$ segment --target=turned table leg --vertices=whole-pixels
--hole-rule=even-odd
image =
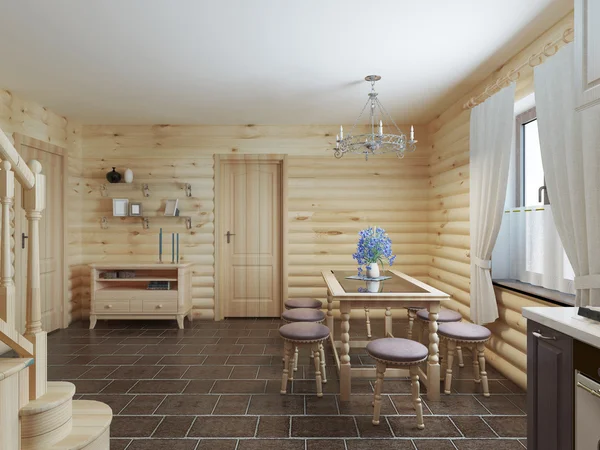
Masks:
[[[365,307],[364,309],[365,313],[366,325],[367,333],[367,337],[370,338],[372,337],[371,328],[370,315],[370,311],[368,307]]]
[[[440,399],[440,375],[439,352],[439,337],[437,333],[438,329],[438,325],[437,321],[439,316],[440,306],[439,302],[430,304],[429,309],[429,354],[427,368],[427,388],[428,400],[437,401]]]
[[[333,305],[333,300],[331,295],[329,291],[328,290],[327,299],[327,303],[326,324],[330,331],[330,336],[334,336],[334,326]]]
[[[340,305],[341,313],[341,343],[340,370],[340,401],[349,401],[351,393],[351,377],[350,348],[350,336],[349,332],[350,328],[350,322],[349,324],[351,308],[343,303]]]
[[[412,340],[413,330],[414,323],[416,315],[413,310],[409,309],[407,309],[408,321],[408,326],[407,339]]]

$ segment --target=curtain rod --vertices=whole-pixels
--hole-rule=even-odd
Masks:
[[[557,53],[560,47],[573,41],[573,37],[568,37],[574,33],[573,28],[567,28],[559,39],[546,44],[540,52],[534,54],[524,63],[508,72],[505,76],[499,78],[494,82],[485,87],[484,91],[480,94],[469,99],[463,106],[463,110],[471,109],[484,101],[511,83],[517,81],[520,77],[522,69],[528,66],[534,67],[542,63],[545,57],[550,57]]]

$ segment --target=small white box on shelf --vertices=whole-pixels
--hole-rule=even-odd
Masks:
[[[128,216],[128,206],[129,202],[128,199],[113,199],[113,216]]]
[[[164,216],[175,216],[178,208],[178,199],[173,199],[175,200],[167,200],[166,203]]]

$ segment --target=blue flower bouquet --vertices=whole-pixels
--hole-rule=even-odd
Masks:
[[[356,252],[351,256],[359,263],[358,271],[358,275],[361,276],[363,271],[362,266],[366,266],[366,276],[369,278],[378,278],[380,275],[379,264],[383,265],[386,260],[391,267],[397,256],[392,254],[391,241],[384,229],[376,227],[371,227],[363,230],[359,232],[359,239]]]

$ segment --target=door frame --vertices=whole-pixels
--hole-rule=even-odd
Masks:
[[[57,155],[62,158],[62,173],[63,181],[62,191],[63,219],[63,233],[62,270],[62,297],[60,305],[61,310],[59,316],[60,317],[59,324],[60,328],[67,328],[69,321],[67,315],[69,314],[68,301],[68,283],[69,277],[67,256],[68,248],[68,205],[67,201],[68,183],[68,149],[23,135],[22,133],[13,132],[14,147],[19,153],[22,145]],[[23,253],[16,250],[19,244],[19,240],[17,236],[17,219],[15,213],[15,222],[14,235],[15,243],[15,257],[14,268],[16,277],[16,268],[19,267]],[[27,221],[19,225],[27,227]],[[44,169],[42,166],[42,174],[44,174]]]
[[[224,318],[224,305],[221,300],[224,287],[221,285],[222,275],[226,273],[223,266],[224,256],[224,247],[220,238],[225,234],[223,223],[223,213],[220,183],[222,175],[221,169],[222,165],[232,161],[265,161],[274,162],[280,165],[281,199],[280,210],[281,262],[282,266],[280,271],[281,301],[280,310],[283,311],[283,305],[288,295],[288,174],[288,162],[287,155],[283,154],[232,155],[226,155],[214,154],[214,221],[215,225],[214,232],[215,254],[214,268],[215,272],[214,313],[214,319],[218,321]]]

